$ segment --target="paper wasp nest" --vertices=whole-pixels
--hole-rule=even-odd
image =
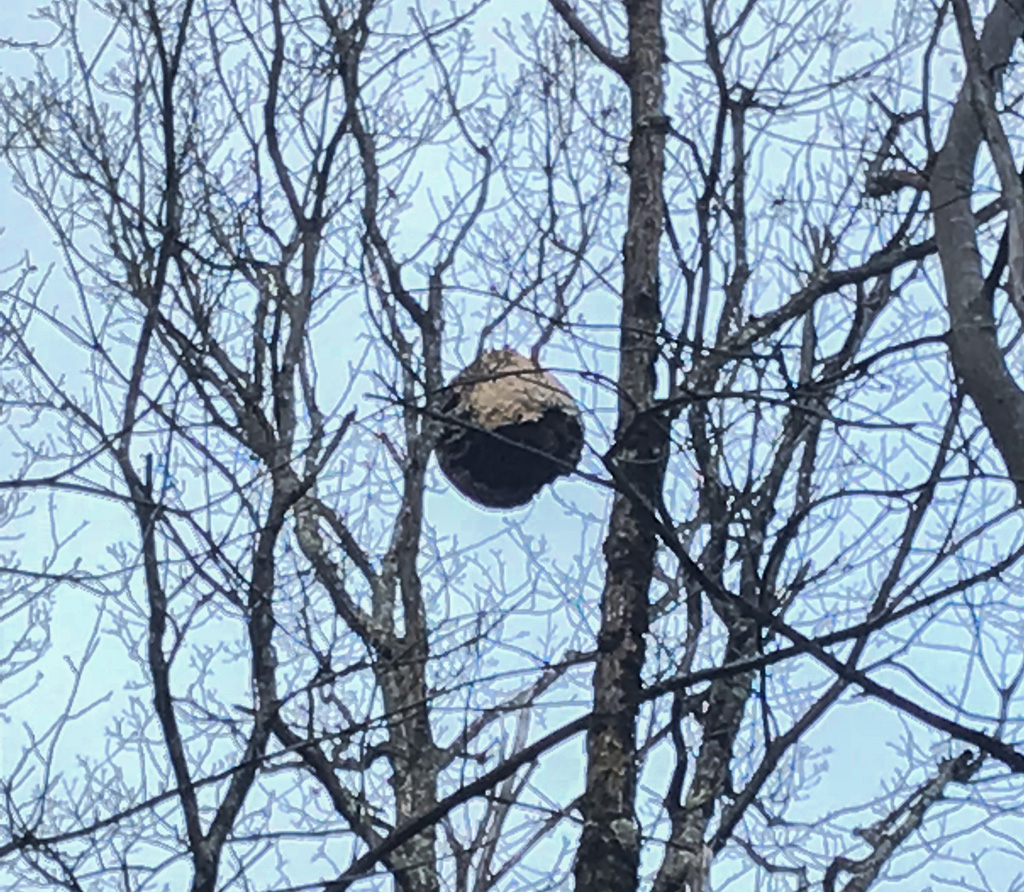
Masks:
[[[441,409],[446,418],[437,448],[439,466],[452,485],[468,498],[487,508],[507,508],[525,505],[545,485],[574,470],[582,453],[583,431],[580,409],[556,377],[542,370],[534,361],[508,349],[486,352],[454,378]]]

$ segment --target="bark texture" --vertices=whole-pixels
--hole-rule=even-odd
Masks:
[[[649,411],[654,401],[657,335],[661,322],[659,271],[659,247],[664,225],[662,203],[666,120],[664,113],[662,12],[660,0],[636,0],[628,5],[629,54],[626,78],[630,93],[632,137],[629,154],[630,185],[627,229],[624,246],[624,277],[620,326],[618,415],[615,445],[607,461],[620,486],[614,500],[604,551],[606,567],[598,658],[594,678],[594,720],[588,732],[586,790],[582,805],[584,824],[575,868],[577,892],[631,892],[636,888],[640,847],[640,829],[635,816],[636,764],[636,719],[649,616],[648,598],[657,541],[646,507],[657,503],[663,485],[668,443],[667,425]]]
[[[695,765],[692,783],[682,801],[666,801],[671,823],[671,829],[663,860],[653,886],[655,892],[704,892],[712,850],[705,843],[705,834],[723,791],[731,780],[731,766],[734,747],[751,689],[753,674],[746,672],[726,676],[713,682],[709,689],[702,741]],[[756,655],[756,634],[752,623],[737,620],[730,634],[723,663],[727,665]]]
[[[1024,440],[1024,393],[1011,375],[998,340],[991,293],[986,287],[976,233],[978,221],[971,205],[974,188],[974,167],[985,133],[970,75],[956,101],[945,142],[937,156],[930,189],[935,225],[935,237],[941,263],[950,318],[949,342],[952,364],[966,394],[973,400],[1017,490],[1018,498],[1024,498],[1024,451],[1019,447]],[[976,76],[995,79],[1007,64],[1014,46],[1024,32],[1024,2],[1020,0],[999,0],[987,18],[979,43],[982,69]]]

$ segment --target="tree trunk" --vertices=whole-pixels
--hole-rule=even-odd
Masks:
[[[986,287],[977,240],[977,221],[971,206],[974,189],[974,166],[983,138],[982,124],[973,100],[969,74],[954,107],[945,143],[938,154],[930,186],[935,225],[935,236],[941,263],[950,318],[949,343],[952,363],[966,393],[971,397],[1016,488],[1019,500],[1024,498],[1024,394],[1008,370],[998,340],[990,287]],[[1024,3],[1019,0],[1000,0],[989,15],[979,42],[985,78],[995,76],[1006,66],[1013,48],[1024,31]]]
[[[648,412],[654,400],[657,335],[660,325],[659,245],[663,229],[662,188],[666,123],[663,110],[663,44],[660,0],[636,0],[628,5],[629,52],[627,77],[630,93],[632,133],[629,155],[630,191],[624,253],[624,274],[620,334],[616,442],[608,457],[609,466],[619,482],[604,548],[606,567],[598,658],[594,678],[595,720],[588,731],[586,790],[582,805],[584,823],[575,870],[577,892],[634,892],[637,882],[641,834],[635,815],[636,765],[636,721],[649,611],[648,596],[657,541],[648,519],[649,507],[658,502],[664,478],[668,441],[667,425]]]

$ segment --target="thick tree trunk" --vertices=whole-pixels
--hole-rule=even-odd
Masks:
[[[971,397],[1015,485],[1019,499],[1024,497],[1024,393],[1008,371],[998,339],[991,297],[986,291],[977,239],[977,221],[971,207],[974,188],[974,168],[984,134],[968,76],[955,105],[945,142],[939,153],[931,179],[931,195],[935,224],[935,236],[942,267],[950,320],[950,349],[953,366],[967,395]],[[1012,51],[1024,31],[1024,0],[999,0],[987,18],[979,46],[985,76],[997,75],[1007,64]]]
[[[624,246],[624,277],[620,329],[619,405],[615,447],[608,455],[621,486],[615,497],[604,550],[606,566],[598,660],[594,677],[595,720],[588,731],[586,791],[582,806],[584,823],[575,870],[577,892],[632,892],[636,890],[641,834],[635,815],[636,763],[636,718],[648,620],[648,594],[657,542],[645,507],[657,503],[664,478],[668,441],[667,425],[647,412],[654,400],[657,335],[660,325],[659,246],[663,229],[662,190],[666,120],[663,109],[663,44],[660,0],[634,0],[628,4],[629,51],[627,76],[631,102],[632,136],[629,154],[630,187],[627,229]]]
[[[395,637],[396,653],[379,659],[374,671],[380,683],[388,720],[390,760],[395,801],[395,827],[403,827],[431,810],[437,803],[438,761],[428,708],[428,687],[426,673],[429,654],[428,631],[419,572],[416,564],[422,532],[424,481],[426,464],[430,454],[429,441],[421,434],[407,440],[410,452],[405,473],[404,502],[395,526],[392,543],[384,563],[383,585],[397,588],[401,599],[404,634]],[[437,892],[440,888],[437,848],[437,825],[432,824],[396,849],[393,858],[398,886],[403,892]]]

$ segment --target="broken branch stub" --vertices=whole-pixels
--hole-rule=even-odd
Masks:
[[[445,417],[436,452],[442,472],[459,492],[478,504],[490,508],[510,508],[526,504],[547,484],[573,471],[582,456],[583,428],[579,407],[559,381],[528,358],[510,350],[487,351],[456,376],[449,385],[450,392],[441,409]]]

